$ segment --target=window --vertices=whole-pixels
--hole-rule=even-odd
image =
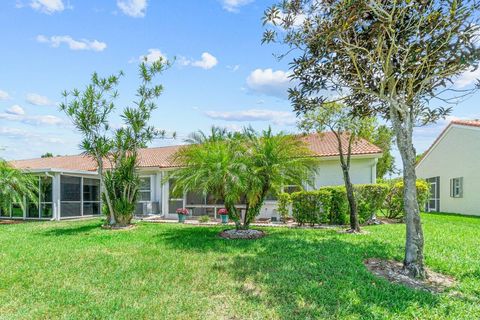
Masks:
[[[460,178],[456,178],[450,179],[450,196],[454,198],[462,198],[463,196],[463,177],[458,177]]]
[[[266,201],[276,201],[278,200],[277,193],[275,190],[270,190],[267,194],[265,198]]]
[[[101,213],[100,190],[100,183],[99,179],[77,177],[73,176],[69,176],[61,175],[61,193],[60,197],[61,203],[61,217],[72,217],[81,216],[98,215]],[[41,207],[44,215],[51,214],[52,210],[51,204],[47,203]]]
[[[175,187],[175,180],[170,178],[169,183],[169,213],[176,213],[176,209],[183,208],[183,194],[174,194],[173,191]]]
[[[47,176],[41,176],[39,184],[40,184],[40,195],[39,199],[40,201],[40,218],[53,218],[52,191],[52,184],[53,186],[52,178]]]
[[[95,179],[83,178],[83,215],[100,215],[100,179]]]
[[[302,191],[302,187],[297,185],[289,185],[284,187],[284,192],[287,193],[291,194],[292,193]]]
[[[151,177],[140,177],[139,196],[139,201],[142,202],[146,202],[151,201]]]
[[[15,203],[13,204],[12,205],[11,212],[11,216],[14,217],[23,217],[23,211],[20,204],[16,203]]]
[[[82,212],[81,203],[81,177],[68,176],[62,175],[61,178],[61,217],[68,217],[81,216],[81,210]]]
[[[33,202],[25,197],[24,198],[25,217],[34,219],[43,218],[49,218],[53,217],[52,192],[52,178],[48,176],[36,176],[37,189],[33,191],[36,196],[38,200]],[[24,211],[19,203],[15,203],[10,206],[10,209],[6,211],[0,210],[0,217],[9,217],[24,218]]]

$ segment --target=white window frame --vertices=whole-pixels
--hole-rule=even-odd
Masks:
[[[437,192],[437,181],[432,181],[430,182],[429,183],[429,187],[433,186],[434,190],[434,194],[430,194],[427,205],[428,205],[428,212],[434,212],[438,211],[437,204],[438,200],[439,200]],[[430,202],[433,201],[434,201],[435,204],[434,207],[431,207]],[[434,195],[435,195],[435,197],[431,197]]]
[[[149,190],[145,189],[141,189],[139,188],[138,192],[140,193],[145,192],[149,192],[150,194],[150,199],[148,200],[139,200],[138,203],[149,203],[153,201],[153,179],[151,175],[142,175],[144,176],[139,176],[140,179],[148,178],[150,183],[150,187]]]
[[[102,213],[102,206],[101,199],[102,195],[101,188],[101,183],[99,178],[89,177],[82,177],[81,184],[81,201],[82,199],[81,212],[82,216],[98,216],[96,215],[88,215],[84,214],[84,205],[87,204],[92,204],[97,203],[99,206],[99,215],[103,214]],[[99,184],[99,200],[97,201],[86,201],[84,198],[84,181],[85,179],[94,180],[98,180]]]
[[[453,198],[463,198],[463,177],[456,177],[458,178],[454,178],[450,179],[450,196]]]

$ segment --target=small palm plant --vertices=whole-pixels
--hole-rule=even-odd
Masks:
[[[0,158],[0,210],[8,213],[12,204],[18,204],[24,212],[26,210],[25,206],[24,197],[28,200],[36,203],[38,200],[38,178],[29,174],[26,174],[14,168],[5,161]]]
[[[235,223],[237,229],[248,229],[250,224],[260,212],[266,197],[272,191],[279,191],[284,185],[301,185],[311,180],[316,166],[316,161],[311,152],[299,138],[281,133],[274,135],[270,129],[259,133],[250,128],[245,129],[243,133],[229,133],[222,129],[212,127],[211,136],[201,132],[193,134],[189,141],[195,144],[182,147],[176,155],[176,159],[183,167],[173,172],[167,178],[174,178],[176,182],[173,192],[178,193],[189,191],[194,191],[213,194],[223,201],[229,216]],[[237,205],[243,203],[245,208],[243,214]]]

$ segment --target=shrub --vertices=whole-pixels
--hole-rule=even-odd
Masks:
[[[393,181],[388,184],[389,188],[384,204],[385,214],[386,218],[397,219],[404,218],[403,189],[404,191],[403,181],[399,181]],[[429,187],[428,183],[424,180],[419,180],[416,181],[417,196],[418,198],[418,204],[421,211],[428,200],[429,196]]]
[[[286,193],[282,193],[278,195],[277,209],[283,222],[286,222],[289,216],[291,206],[292,202],[291,199],[290,194]]]
[[[346,191],[344,186],[330,186],[326,187],[321,187],[320,190],[325,190],[331,192],[331,203],[329,215],[329,224],[339,224],[343,225],[349,223],[349,209],[347,195]]]
[[[202,223],[206,223],[210,221],[210,217],[207,215],[203,215],[199,217],[199,222]]]
[[[300,225],[307,223],[313,226],[315,224],[328,222],[332,197],[331,192],[324,190],[320,190],[316,191],[305,191],[291,193],[292,209],[293,216]]]
[[[385,201],[389,188],[387,184],[383,184],[369,184],[355,185],[354,188],[355,192],[355,196],[357,203],[357,208],[359,220],[360,223],[363,223],[369,219],[381,209]]]

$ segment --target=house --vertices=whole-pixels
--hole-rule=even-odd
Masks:
[[[455,120],[448,125],[425,153],[416,166],[417,177],[426,179],[430,186],[430,196],[426,210],[430,212],[442,212],[457,213],[469,215],[480,215],[480,145],[480,120]]]
[[[100,183],[95,162],[91,159],[82,155],[75,155],[14,161],[10,162],[14,167],[30,172],[38,176],[39,190],[39,203],[26,203],[26,213],[18,205],[13,205],[10,211],[0,213],[3,218],[38,219],[50,219],[54,220],[101,215]],[[136,213],[140,215],[158,214],[168,218],[176,218],[176,208],[190,208],[193,216],[206,215],[216,216],[217,209],[221,208],[222,204],[209,195],[205,195],[194,192],[189,192],[180,197],[175,197],[170,194],[175,181],[165,181],[166,173],[179,167],[173,160],[174,153],[183,146],[167,146],[169,147],[147,148],[139,151],[139,173],[141,178],[140,195]],[[314,188],[327,185],[343,185],[343,176],[339,164],[338,143],[333,133],[304,135],[298,138],[304,140],[315,156],[319,158],[319,167],[314,182]],[[376,168],[377,160],[382,154],[380,149],[365,140],[360,140],[352,148],[351,172],[352,182],[357,184],[376,183]],[[260,217],[278,217],[275,198],[269,198],[262,209]],[[285,191],[294,190],[299,186],[285,186]],[[346,136],[343,146],[347,145]]]

